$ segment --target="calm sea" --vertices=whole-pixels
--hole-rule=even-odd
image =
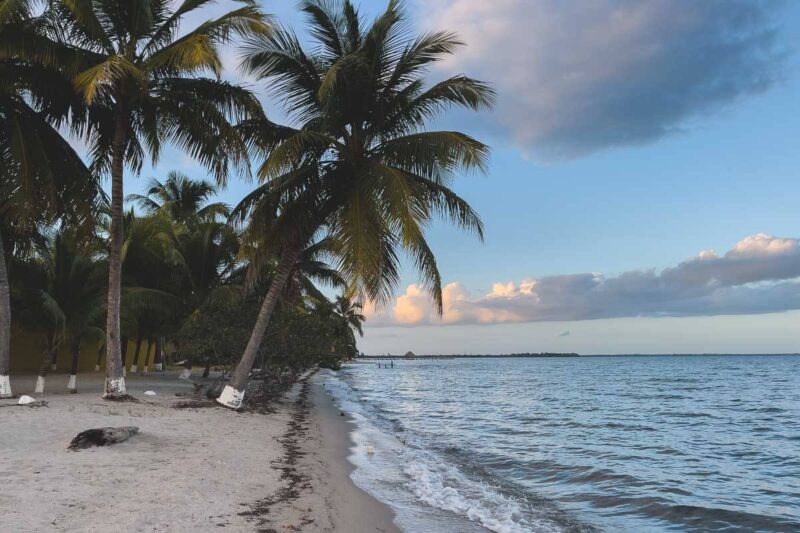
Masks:
[[[634,531],[800,531],[800,356],[611,356],[607,357],[532,359],[452,359],[396,361],[393,369],[378,368],[376,362],[348,364],[340,373],[327,372],[325,384],[341,408],[356,418],[353,478],[361,487],[395,508],[401,528],[410,532]]]

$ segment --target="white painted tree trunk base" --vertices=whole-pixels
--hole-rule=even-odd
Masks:
[[[125,367],[122,368],[122,373],[123,377],[126,377],[127,373],[127,371]]]
[[[97,372],[101,371],[100,370],[100,365],[95,365],[94,371]]]
[[[159,363],[153,365],[153,369],[156,371],[162,371],[163,369],[163,367],[161,363]]]
[[[0,398],[9,398],[13,397],[10,380],[10,375],[0,375]]]
[[[38,376],[37,379],[34,393],[43,394],[44,392],[45,380],[45,376]]]
[[[191,369],[184,369],[182,373],[178,376],[178,379],[183,379],[185,380],[190,379],[192,371]]]
[[[123,378],[106,378],[105,387],[105,392],[103,397],[126,395],[126,389],[125,380],[123,376]]]
[[[77,392],[76,385],[76,380],[77,376],[73,374],[69,375],[69,380],[67,388],[70,393],[74,393]]]
[[[245,391],[239,391],[227,384],[216,401],[226,407],[235,410],[241,408],[245,394]]]
[[[53,371],[57,371],[57,364],[55,363],[54,362],[51,366],[51,370]]]
[[[146,365],[145,367],[143,367],[142,371],[145,375],[146,374],[149,372],[149,369]]]
[[[138,369],[138,365],[132,365],[130,368],[130,373],[134,374],[136,373]]]

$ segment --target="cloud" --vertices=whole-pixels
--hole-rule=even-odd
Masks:
[[[589,2],[578,0],[427,0],[419,8],[421,26],[432,29],[449,29],[457,32],[467,46],[441,65],[447,73],[464,73],[493,82],[500,93],[494,118],[497,128],[509,134],[517,144],[541,158],[572,158],[614,146],[648,143],[692,127],[696,121],[745,96],[764,91],[780,79],[784,55],[772,16],[778,2],[739,0],[596,0]]]
[[[443,288],[443,314],[440,318],[430,303],[429,297],[416,285],[411,285],[393,304],[382,310],[371,307],[367,310],[371,325],[476,324],[552,321],[568,321],[626,317],[701,316],[752,314],[800,309],[800,239],[775,237],[761,233],[743,238],[723,256],[708,250],[661,272],[653,270],[633,270],[610,278],[598,273],[571,274],[526,279],[519,282],[495,283],[489,293],[477,296],[472,294],[460,283],[450,283]]]

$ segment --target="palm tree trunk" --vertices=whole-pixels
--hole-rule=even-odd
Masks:
[[[143,341],[142,335],[140,332],[137,337],[136,345],[133,362],[129,372],[134,373],[138,370],[138,363],[141,346]]]
[[[207,362],[204,368],[204,370],[202,376],[204,378],[205,378],[209,377],[211,364],[210,362]]]
[[[148,372],[148,368],[150,364],[151,359],[152,359],[150,354],[155,351],[156,345],[155,341],[151,339],[148,342],[148,347],[143,367],[143,372],[146,373]]]
[[[68,392],[72,394],[77,393],[76,383],[79,360],[80,348],[80,340],[75,340],[72,344],[71,348],[72,356],[69,380],[68,385]]]
[[[127,360],[128,346],[129,340],[126,336],[122,336],[121,339],[122,348],[121,346],[122,357],[122,361],[123,375],[125,375],[126,368],[127,364]]]
[[[162,364],[163,356],[162,352],[163,348],[162,337],[159,336],[156,340],[156,345],[155,352],[153,360],[153,366],[154,370],[159,371],[163,370],[163,362]]]
[[[52,365],[52,361],[54,361],[56,356],[57,346],[55,342],[48,337],[46,340],[46,346],[44,350],[42,363],[40,367],[35,388],[35,393],[42,394],[44,393],[45,381],[48,372]]]
[[[13,396],[10,381],[10,348],[11,322],[10,289],[7,272],[2,236],[0,236],[0,398],[9,398]]]
[[[127,133],[126,120],[124,109],[120,103],[117,113],[112,149],[111,186],[112,184],[111,205],[111,222],[109,240],[109,272],[106,333],[106,375],[104,397],[113,399],[126,394],[120,343],[120,310],[122,262],[121,256],[123,221],[123,182],[125,149]]]
[[[274,308],[288,281],[289,277],[302,250],[302,244],[298,244],[285,250],[281,257],[276,274],[263,301],[256,323],[242,357],[232,374],[230,382],[226,385],[217,401],[225,407],[236,409],[241,407],[244,397],[250,371],[257,356]]]
[[[97,372],[100,370],[100,366],[102,361],[102,357],[104,353],[105,349],[105,345],[103,344],[102,344],[97,353],[97,358],[95,368],[95,372]]]
[[[178,377],[180,379],[186,379],[186,380],[190,379],[193,367],[193,362],[191,356],[186,356],[183,361],[184,369]]]

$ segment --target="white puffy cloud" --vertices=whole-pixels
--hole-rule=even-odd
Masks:
[[[461,324],[583,320],[643,316],[705,316],[731,314],[750,314],[800,309],[800,239],[774,237],[763,233],[744,238],[722,257],[708,250],[659,273],[654,270],[634,270],[612,277],[591,273],[551,276],[524,280],[518,284],[511,282],[495,283],[487,294],[474,296],[460,283],[450,283],[443,288],[443,315],[439,316],[425,293],[416,285],[411,285],[393,304],[382,310],[368,309],[371,325]]]
[[[789,255],[797,253],[798,244],[796,239],[786,238],[775,238],[767,234],[761,233],[748,237],[738,242],[732,250],[726,254],[730,257],[753,257],[783,255]]]
[[[784,55],[778,31],[774,27],[773,13],[780,5],[776,2],[739,0],[519,0],[419,0],[419,16],[422,27],[455,30],[468,45],[441,65],[447,73],[464,73],[493,82],[499,93],[495,125],[511,136],[514,141],[532,153],[547,158],[571,158],[613,146],[647,143],[682,130],[738,98],[765,90],[781,76]]]

